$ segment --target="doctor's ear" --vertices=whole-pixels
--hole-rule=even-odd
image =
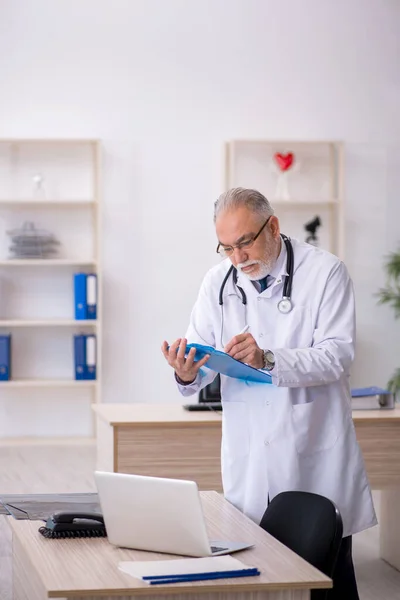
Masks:
[[[274,215],[270,217],[269,227],[271,232],[274,238],[276,239],[279,237],[280,233],[280,226],[278,218]]]

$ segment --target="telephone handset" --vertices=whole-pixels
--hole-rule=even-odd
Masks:
[[[39,528],[39,532],[45,537],[50,538],[64,538],[87,537],[105,537],[107,535],[103,516],[98,513],[90,513],[60,512],[55,513],[47,520],[46,525]]]

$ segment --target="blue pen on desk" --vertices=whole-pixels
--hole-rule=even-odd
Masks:
[[[256,576],[261,574],[257,568],[251,568],[247,569],[243,569],[234,571],[227,571],[203,573],[181,574],[179,575],[147,576],[142,579],[148,581],[151,585],[186,582],[209,580],[227,578],[232,578],[252,576]]]

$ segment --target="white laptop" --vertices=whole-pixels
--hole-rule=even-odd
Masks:
[[[95,479],[109,542],[114,545],[127,548],[197,557],[214,556],[231,553],[251,547],[251,544],[222,541],[209,541],[197,484],[192,481],[133,475],[129,474],[95,471]]]

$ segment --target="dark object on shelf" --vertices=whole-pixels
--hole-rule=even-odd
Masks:
[[[58,248],[59,242],[52,233],[45,230],[41,230],[36,228],[33,222],[28,221],[23,223],[22,228],[12,230],[7,232],[11,239],[12,245],[9,247],[11,259],[50,258],[58,254]]]
[[[199,396],[199,403],[217,402],[221,402],[221,396],[220,389],[221,381],[220,376],[218,373],[213,381],[200,391]]]
[[[184,405],[184,408],[189,411],[222,411],[222,407],[220,389],[220,376],[218,373],[214,380],[208,385],[200,391],[199,396],[199,402],[194,404],[190,404]]]
[[[321,220],[319,216],[315,216],[315,218],[304,225],[304,229],[310,234],[306,237],[306,242],[316,246],[318,246],[318,238],[316,234],[317,230],[322,224]]]

